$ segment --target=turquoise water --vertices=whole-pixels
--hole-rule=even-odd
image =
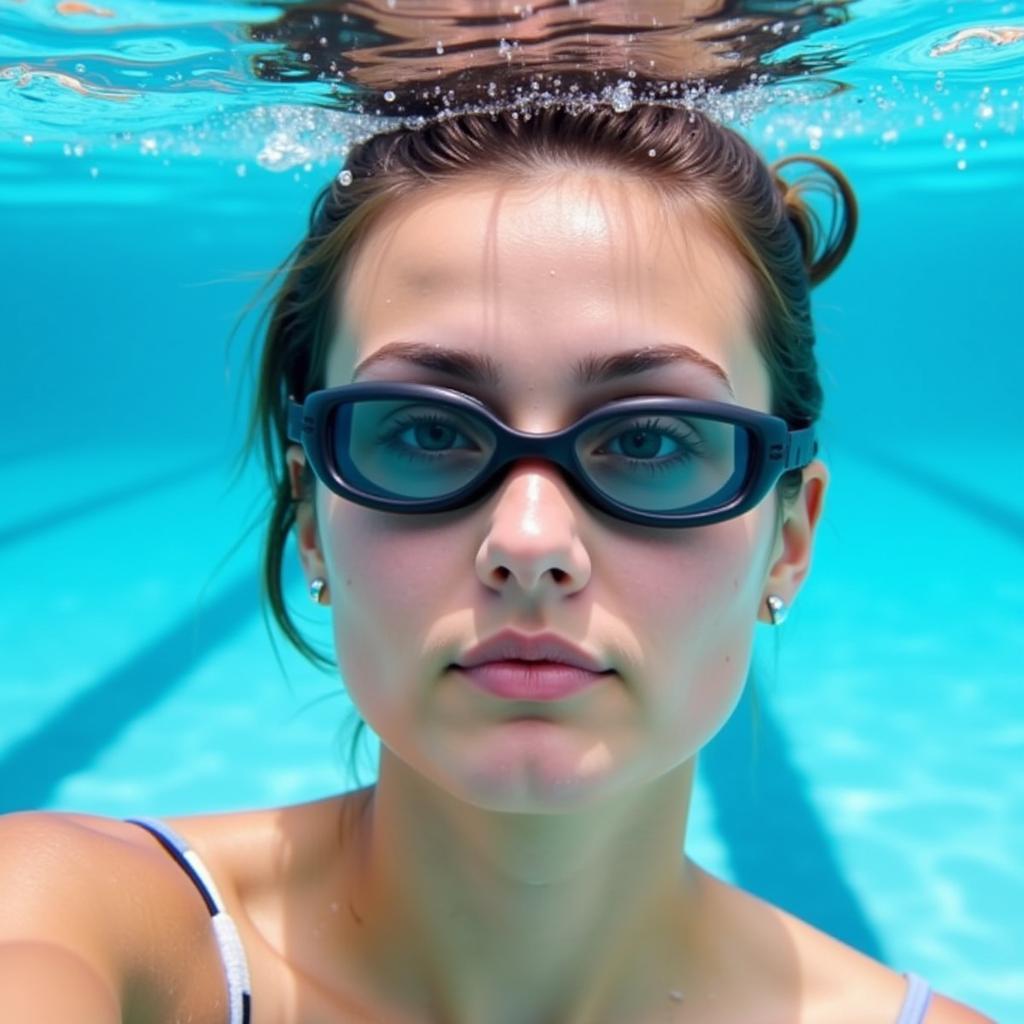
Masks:
[[[827,408],[821,428],[833,478],[811,576],[782,631],[759,628],[752,675],[763,712],[755,760],[747,698],[701,757],[687,848],[704,866],[1004,1022],[1024,1021],[1024,559],[1024,351],[1020,324],[1020,239],[1024,233],[1024,41],[1024,4],[862,2],[762,58],[766,70],[797,53],[821,65],[717,102],[768,156],[817,151],[847,170],[862,202],[862,229],[848,263],[814,295]],[[352,786],[338,734],[352,710],[337,679],[312,669],[278,640],[279,664],[258,609],[257,536],[227,557],[263,497],[255,471],[227,486],[242,421],[234,406],[247,330],[231,348],[226,337],[263,273],[280,261],[301,233],[311,197],[337,166],[338,150],[359,120],[324,104],[324,82],[260,78],[255,61],[275,48],[241,31],[299,6],[103,4],[113,15],[56,14],[59,5],[20,3],[0,14],[0,198],[2,307],[0,581],[0,810],[34,806],[118,815],[194,813],[310,799]],[[308,602],[293,550],[289,600],[322,647],[329,648],[326,613]],[[370,737],[362,782],[372,777],[376,746]]]

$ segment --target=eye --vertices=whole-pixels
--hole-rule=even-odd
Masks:
[[[625,460],[628,466],[652,470],[668,468],[699,454],[702,443],[700,436],[683,421],[661,417],[619,426],[611,437],[592,454],[597,456],[608,455],[617,456]]]
[[[479,446],[472,440],[467,431],[457,420],[434,411],[404,412],[391,421],[386,432],[380,436],[379,443],[394,451],[412,458],[416,457],[427,458],[457,451],[480,451]]]

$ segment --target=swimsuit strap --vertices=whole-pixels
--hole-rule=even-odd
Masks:
[[[136,824],[150,832],[179,865],[200,892],[210,915],[226,976],[230,1009],[230,1024],[250,1024],[251,1008],[251,988],[249,972],[244,950],[236,925],[225,909],[216,886],[208,870],[184,837],[159,820],[144,817],[125,819],[128,823]]]
[[[908,980],[908,989],[896,1024],[922,1024],[932,998],[932,991],[928,982],[923,978],[913,973],[908,972],[903,974]]]
[[[225,909],[215,884],[206,867],[184,838],[160,820],[148,818],[132,818],[125,821],[138,825],[153,834],[193,882],[203,898],[212,921],[227,979],[230,1007],[230,1024],[250,1024],[251,1006],[251,989],[249,973],[243,946],[235,924]],[[911,972],[906,972],[908,987],[896,1024],[922,1024],[932,998],[932,989],[925,979]]]

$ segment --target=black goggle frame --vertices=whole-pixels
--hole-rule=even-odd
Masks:
[[[668,528],[704,526],[738,516],[759,504],[786,471],[805,467],[818,452],[814,425],[793,429],[780,417],[722,402],[651,396],[618,400],[599,406],[563,430],[542,434],[517,431],[503,422],[478,398],[449,388],[413,383],[361,382],[311,392],[301,403],[289,397],[287,439],[301,444],[316,475],[333,493],[366,507],[395,513],[416,514],[450,511],[468,506],[495,491],[513,463],[523,459],[542,459],[557,466],[576,495],[584,501],[621,520],[641,525]],[[650,512],[617,502],[591,484],[577,457],[575,439],[602,419],[631,415],[695,415],[745,428],[749,443],[748,472],[728,499],[714,507],[680,513]],[[333,461],[330,441],[336,412],[341,404],[368,398],[435,402],[486,421],[496,436],[496,449],[473,482],[440,498],[400,499],[367,492],[346,481]]]

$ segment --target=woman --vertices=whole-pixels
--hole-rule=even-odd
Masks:
[[[262,437],[274,494],[263,569],[271,605],[288,637],[314,657],[285,610],[280,580],[283,548],[293,530],[313,600],[330,608],[341,674],[354,703],[382,740],[377,784],[307,805],[159,822],[64,814],[13,815],[1,823],[0,1017],[6,1021],[376,1022],[482,1024],[653,1024],[657,1022],[979,1022],[987,1019],[705,872],[682,853],[697,756],[734,711],[748,672],[755,622],[780,625],[806,577],[829,478],[814,435],[823,399],[814,356],[808,289],[837,268],[853,238],[856,206],[842,176],[817,160],[846,211],[826,241],[805,203],[739,136],[693,111],[655,105],[464,114],[374,137],[352,150],[344,173],[323,192],[272,306],[249,438]]]

